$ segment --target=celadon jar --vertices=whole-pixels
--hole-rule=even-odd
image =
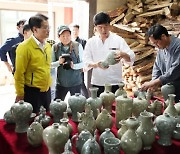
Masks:
[[[130,116],[131,118],[133,106],[133,99],[127,96],[127,94],[122,94],[124,95],[119,96],[115,99],[116,101],[116,127],[119,128],[120,128],[120,124],[118,123],[122,120],[125,120],[129,118]]]
[[[10,124],[14,124],[15,122],[14,117],[12,115],[11,111],[9,110],[7,111],[6,111],[3,118],[6,122],[6,123]]]
[[[100,145],[104,148],[104,141],[106,138],[110,138],[114,137],[115,139],[115,136],[111,131],[109,128],[106,128],[104,132],[100,135],[99,141]]]
[[[174,94],[175,92],[175,87],[170,83],[168,83],[164,85],[161,87],[161,92],[165,101],[168,99],[168,94]]]
[[[140,113],[147,109],[149,104],[147,100],[142,98],[139,94],[137,97],[138,98],[133,98],[133,104],[132,115],[136,117],[137,119],[139,117]]]
[[[152,118],[153,118],[153,114],[149,112],[145,111],[140,113],[140,118],[141,120],[140,125],[137,130],[137,132],[141,137],[143,144],[143,146],[144,150],[148,150],[152,148],[152,144],[154,143],[155,139],[155,132],[153,123]]]
[[[112,111],[112,106],[115,100],[115,96],[114,93],[111,92],[111,87],[113,87],[109,84],[105,84],[105,88],[104,92],[100,94],[100,97],[102,101],[103,108],[105,108],[111,115]]]
[[[104,154],[111,154],[109,153],[115,154],[119,154],[120,152],[120,140],[117,138],[112,137],[110,138],[106,138],[104,141]]]
[[[97,97],[97,93],[98,89],[97,87],[93,87],[89,88],[91,96],[92,97],[89,97],[86,101],[87,103],[91,105],[91,110],[93,111],[93,115],[95,119],[97,118],[99,111],[98,113],[98,109],[100,111],[102,106],[102,102],[101,98]]]
[[[41,145],[43,140],[42,133],[43,135],[43,128],[42,126],[39,122],[35,121],[37,122],[33,122],[29,127],[27,131],[27,137],[29,144],[30,144],[34,147],[37,147]]]
[[[86,141],[83,146],[81,152],[81,154],[101,154],[101,152],[100,147],[95,138],[97,137],[95,137],[93,138],[91,140],[91,138]]]
[[[11,108],[11,112],[14,118],[16,124],[15,131],[15,132],[19,133],[23,133],[28,131],[27,130],[29,127],[29,123],[30,119],[33,109],[32,105],[30,103],[26,102],[25,102],[22,100],[21,100],[18,102],[13,104]]]
[[[90,104],[86,104],[85,107],[85,112],[81,113],[78,112],[77,114],[78,114],[79,123],[78,126],[78,131],[79,133],[84,130],[87,130],[93,134],[94,134],[94,132],[96,129],[96,122],[93,115],[93,110],[92,112]]]
[[[82,95],[79,93],[75,93],[75,95],[70,96],[68,99],[68,103],[72,113],[72,121],[77,122],[78,122],[78,118],[77,115],[78,111],[80,113],[82,113],[85,109],[86,98]]]
[[[113,125],[112,117],[106,109],[103,109],[102,111],[98,116],[96,120],[96,125],[97,129],[101,132],[100,133],[104,132],[106,128],[110,128],[111,129]]]
[[[72,140],[76,138],[76,149],[78,153],[81,153],[82,148],[85,142],[89,139],[93,139],[93,137],[91,133],[87,130],[86,129],[82,131],[81,132],[78,136],[78,134],[75,134],[72,138]]]
[[[123,135],[121,138],[121,147],[125,154],[137,154],[141,151],[142,147],[142,141],[141,137],[137,134],[136,129],[139,124],[139,122],[135,117],[131,117],[126,120],[126,124],[128,128],[128,129]]]
[[[119,85],[119,89],[115,92],[115,97],[117,97],[122,95],[127,94],[125,90],[124,91],[124,86],[125,86],[124,82],[121,82],[117,85]]]
[[[45,128],[43,132],[43,138],[44,142],[48,148],[49,154],[59,154],[63,152],[64,151],[64,147],[67,141],[68,141],[69,135],[69,131],[65,126],[61,125],[58,123],[53,123],[52,125]]]
[[[155,120],[155,125],[158,131],[159,139],[158,138],[158,143],[163,146],[170,146],[172,144],[172,140],[171,140],[173,133],[174,129],[175,130],[177,122],[177,120],[172,116],[168,113],[164,113],[163,115],[158,116]]]
[[[56,100],[51,102],[49,108],[50,108],[50,112],[53,116],[53,119],[54,123],[59,123],[60,119],[64,118],[63,117],[63,112],[65,112],[67,108],[67,106],[66,102],[65,102],[60,99],[56,99]]]
[[[119,123],[121,127],[119,129],[117,133],[117,136],[120,140],[122,136],[128,129],[128,128],[126,124],[125,120],[121,120]]]
[[[51,120],[50,116],[46,115],[46,109],[42,106],[41,105],[39,115],[35,117],[34,121],[40,122],[39,123],[43,126],[41,127],[46,128],[48,125],[49,127],[50,120]]]

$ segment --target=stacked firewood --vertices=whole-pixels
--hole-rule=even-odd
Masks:
[[[111,18],[111,31],[119,35],[124,38],[130,47],[134,52],[136,56],[134,65],[132,67],[128,66],[123,66],[123,75],[126,85],[126,90],[134,91],[141,87],[142,84],[147,81],[150,81],[152,76],[152,70],[154,62],[156,56],[156,52],[154,46],[152,46],[146,37],[146,33],[149,27],[156,23],[159,23],[163,25],[168,29],[170,33],[178,35],[180,26],[180,4],[179,0],[127,0],[126,4],[114,10],[108,12]],[[157,94],[159,94],[159,89],[157,89]]]

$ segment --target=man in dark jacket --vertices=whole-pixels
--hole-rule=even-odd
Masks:
[[[75,24],[72,26],[72,38],[75,42],[76,41],[82,45],[83,49],[84,49],[86,44],[86,40],[83,39],[79,37],[79,25]],[[81,93],[81,94],[87,98],[88,98],[88,92],[86,86],[84,82],[84,73],[83,70],[81,74],[82,78]]]
[[[8,61],[7,57],[7,53],[8,53],[11,61],[11,63],[13,63],[13,59],[15,59],[11,53],[11,49],[13,45],[18,44],[18,43],[23,41],[24,40],[23,31],[23,26],[26,21],[27,20],[21,20],[17,22],[17,26],[18,34],[16,37],[12,38],[8,38],[4,44],[0,47],[0,55],[1,59],[5,64],[10,72],[14,71],[13,70],[11,65]]]

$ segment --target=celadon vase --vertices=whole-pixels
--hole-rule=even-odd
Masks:
[[[170,114],[168,115],[174,116],[174,117],[178,115],[178,114],[174,105],[175,101],[175,96],[177,95],[173,94],[168,94],[168,98],[169,96],[168,101],[169,102],[167,107],[164,111],[163,114],[168,113]]]
[[[91,133],[87,130],[86,129],[82,131],[81,132],[78,136],[78,134],[76,134],[72,137],[72,141],[75,137],[76,139],[76,149],[78,153],[81,153],[82,148],[85,142],[89,139],[93,139],[93,137]]]
[[[70,136],[71,135],[73,130],[72,126],[69,122],[69,118],[68,117],[67,112],[65,112],[63,113],[63,117],[64,118],[60,119],[60,124],[62,124],[66,127],[68,128],[69,132]]]
[[[120,152],[120,140],[117,138],[112,137],[110,138],[106,138],[104,141],[104,154],[119,154]]]
[[[92,112],[90,104],[86,104],[85,107],[85,112],[81,113],[78,112],[77,114],[78,114],[79,123],[78,126],[78,131],[79,133],[84,130],[89,130],[87,131],[91,132],[91,134],[94,134],[94,132],[96,129],[96,122],[93,115],[93,110]]]
[[[50,116],[46,115],[46,109],[42,106],[41,105],[39,115],[35,117],[34,121],[40,122],[39,123],[43,126],[41,127],[46,128],[48,125],[49,127],[50,120],[51,120]]]
[[[68,141],[69,135],[69,131],[65,126],[61,125],[58,123],[53,123],[52,125],[45,128],[43,132],[43,138],[44,142],[48,148],[49,154],[59,154],[63,152],[64,151],[64,147],[67,141]]]
[[[132,115],[136,117],[137,119],[139,117],[140,113],[147,109],[149,104],[147,100],[142,98],[139,94],[137,97],[138,98],[133,98],[133,104]]]
[[[33,122],[29,127],[27,131],[27,137],[29,144],[33,146],[33,147],[37,147],[41,145],[43,140],[42,133],[43,135],[43,128],[42,126],[39,122],[35,121],[37,122]]]
[[[62,120],[63,116],[63,112],[65,112],[67,108],[67,106],[66,102],[65,102],[60,99],[56,99],[56,100],[51,102],[49,108],[50,108],[50,112],[52,116],[53,114],[53,119],[54,123],[59,123],[60,121],[61,118]]]
[[[125,120],[121,120],[120,123],[119,121],[120,127],[117,133],[117,136],[120,140],[122,136],[128,129],[128,128],[126,124]]]
[[[149,112],[145,111],[143,112],[141,112],[140,115],[141,122],[139,128],[138,126],[137,132],[141,138],[143,143],[143,146],[144,150],[150,150],[152,147],[152,145],[155,140],[155,132],[152,120],[153,116],[153,114]]]
[[[102,111],[98,116],[96,120],[96,125],[97,129],[101,132],[100,133],[104,132],[106,128],[110,128],[111,129],[113,125],[112,117],[106,109],[103,109]]]
[[[110,52],[109,52],[105,60],[104,61],[103,60],[101,64],[102,66],[102,67],[106,68],[110,66],[108,65],[114,65],[118,63],[119,62],[115,60],[115,57],[116,51],[112,51]]]
[[[125,120],[129,118],[130,116],[131,118],[133,106],[133,99],[127,96],[127,94],[122,94],[124,95],[119,96],[115,99],[116,101],[116,126],[119,130],[120,126],[119,122],[122,120]]]
[[[87,140],[84,144],[81,151],[81,154],[101,154],[100,146],[99,145],[96,140],[96,134],[94,137]]]
[[[169,115],[169,113],[165,113],[162,115],[158,116],[155,120],[155,125],[158,131],[159,139],[158,138],[158,143],[163,146],[170,146],[172,144],[172,140],[171,139],[173,134],[173,130],[174,131],[176,127],[177,121],[173,116]]]
[[[30,103],[26,102],[25,102],[22,100],[21,100],[18,102],[13,104],[11,108],[11,112],[14,118],[16,124],[15,131],[15,132],[19,133],[23,133],[28,131],[27,130],[29,127],[29,123],[30,119],[33,109],[32,105]]]
[[[125,86],[124,82],[121,82],[117,85],[119,85],[119,89],[117,91],[116,89],[115,96],[116,97],[120,96],[126,94],[127,94],[125,90],[124,91],[124,86]]]
[[[82,95],[79,93],[75,93],[75,95],[70,96],[68,99],[68,103],[70,108],[72,112],[72,121],[77,122],[78,122],[77,112],[81,113],[83,112],[85,108],[86,98]]]
[[[65,145],[64,150],[65,151],[61,154],[74,154],[74,152],[72,150],[72,144],[70,138]]]
[[[100,135],[99,142],[103,149],[104,147],[104,140],[107,138],[113,138],[111,137],[115,138],[115,136],[111,131],[109,128],[106,128],[104,132]]]
[[[98,113],[98,109],[100,112],[102,105],[102,101],[98,96],[97,98],[97,94],[98,88],[96,87],[93,87],[89,88],[91,96],[92,97],[89,97],[86,101],[87,103],[91,105],[91,110],[93,111],[93,115],[95,119],[97,118],[99,111]]]
[[[142,140],[140,136],[136,133],[136,129],[139,124],[139,122],[135,117],[131,117],[126,120],[126,124],[128,128],[128,129],[123,135],[121,138],[121,147],[125,154],[137,154],[141,151],[142,147]]]
[[[174,94],[175,92],[175,87],[170,83],[168,83],[164,85],[161,87],[161,92],[165,101],[168,99],[168,94]]]
[[[11,111],[9,110],[7,111],[6,111],[3,118],[6,122],[6,123],[10,124],[14,124],[15,122],[14,117],[12,115]]]
[[[112,106],[115,100],[115,96],[114,93],[111,92],[111,87],[113,87],[109,84],[105,84],[105,91],[104,92],[100,94],[100,97],[102,101],[103,108],[105,108],[111,115],[112,111]]]

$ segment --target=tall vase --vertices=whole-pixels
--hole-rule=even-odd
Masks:
[[[137,130],[137,132],[141,137],[143,144],[143,146],[144,150],[148,150],[151,149],[152,145],[155,140],[155,132],[152,120],[153,116],[153,114],[149,112],[145,111],[143,112],[141,112],[140,115],[141,123]]]
[[[63,112],[65,112],[67,108],[67,104],[63,101],[60,99],[56,99],[56,100],[51,102],[49,108],[50,108],[50,112],[53,116],[54,123],[58,123],[61,121],[59,120],[63,118]]]
[[[115,100],[115,96],[111,91],[111,87],[113,87],[109,84],[105,84],[105,91],[104,92],[100,94],[100,97],[102,101],[103,108],[105,108],[111,115],[112,111],[112,105]]]
[[[80,94],[79,93],[75,93],[75,95],[69,97],[68,100],[69,106],[72,112],[72,121],[77,122],[78,122],[77,112],[78,114],[78,112],[81,113],[83,112],[85,108],[86,98]]]
[[[124,91],[124,86],[125,86],[124,82],[120,82],[119,84],[119,88],[120,89],[116,90],[115,95],[115,97],[121,96],[122,95],[127,94],[125,90]]]
[[[97,128],[101,133],[105,131],[104,130],[107,128],[110,128],[111,129],[113,125],[112,117],[106,109],[103,109],[102,111],[98,116],[96,120],[96,126]]]
[[[147,109],[149,104],[147,100],[142,98],[139,94],[137,97],[138,98],[133,98],[133,106],[132,115],[136,117],[137,119],[139,117],[140,113]]]
[[[129,118],[130,116],[131,118],[133,106],[133,102],[132,98],[128,97],[127,94],[122,94],[124,95],[119,96],[115,99],[116,101],[116,127],[119,128],[120,128],[120,124],[118,123],[122,120],[125,120]]]
[[[158,131],[159,138],[158,143],[163,146],[170,146],[172,143],[171,139],[173,134],[174,129],[175,131],[177,121],[176,120],[175,118],[171,116],[167,113],[163,113],[165,114],[158,116],[155,120],[155,124]]]
[[[12,115],[14,118],[16,125],[15,132],[20,133],[28,132],[27,131],[27,130],[29,126],[29,122],[33,108],[31,104],[27,102],[25,102],[22,100],[17,103],[14,103],[11,108],[11,111]]]
[[[175,87],[170,83],[168,83],[164,85],[161,87],[161,92],[165,101],[168,99],[168,94],[174,94],[175,92]]]
[[[97,98],[97,94],[98,88],[94,87],[90,88],[89,88],[91,95],[91,97],[87,99],[87,101],[86,102],[91,105],[91,110],[92,108],[94,118],[96,119],[98,115],[99,111],[98,113],[98,109],[100,112],[102,105],[102,101],[98,96]]]
[[[169,103],[167,104],[169,104],[167,108],[164,110],[164,114],[167,113],[168,113],[172,116],[177,116],[178,114],[175,107],[174,108],[175,96],[177,95],[173,94],[168,94],[169,98],[168,97],[169,102],[168,100]]]
[[[136,118],[132,117],[130,117],[130,118],[126,120],[126,122],[128,129],[123,135],[121,138],[121,147],[125,154],[137,154],[141,151],[142,147],[142,140],[140,136],[136,133],[136,129],[139,124],[138,120]]]
[[[53,123],[52,125],[45,128],[43,132],[43,139],[45,143],[48,148],[49,154],[59,154],[63,152],[64,151],[64,147],[67,141],[68,141],[69,135],[69,131],[65,126],[61,125],[58,124],[60,123]]]

